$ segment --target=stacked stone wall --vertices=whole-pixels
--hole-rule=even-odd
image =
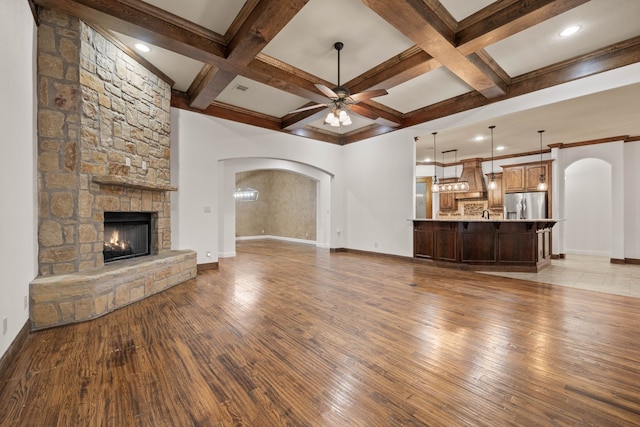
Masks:
[[[86,24],[65,14],[41,8],[38,35],[38,83],[39,107],[38,130],[39,238],[39,274],[43,276],[70,273],[103,267],[104,211],[153,212],[152,254],[170,250],[171,242],[169,192],[165,191],[170,185],[170,86],[131,58]],[[123,184],[107,184],[103,182],[114,182],[117,177]]]
[[[78,150],[80,126],[80,93],[79,78],[80,34],[79,22],[63,14],[59,14],[44,8],[40,15],[40,25],[38,29],[38,155],[39,217],[39,274],[59,274],[77,271],[79,256],[78,233],[77,225],[79,186]]]

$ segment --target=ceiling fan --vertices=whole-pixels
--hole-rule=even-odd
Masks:
[[[342,125],[349,125],[352,123],[350,118],[347,113],[350,105],[356,104],[364,100],[388,94],[388,92],[384,89],[369,90],[352,95],[349,90],[340,84],[340,52],[345,45],[341,42],[335,42],[334,47],[338,53],[338,86],[332,89],[323,84],[315,84],[319,91],[330,99],[328,103],[317,104],[300,108],[292,111],[289,113],[296,113],[324,107],[329,107],[330,111],[325,120],[325,124],[329,124],[334,127],[338,127]]]

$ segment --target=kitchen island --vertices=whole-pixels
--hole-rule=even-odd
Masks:
[[[506,220],[464,219],[457,220],[441,219],[413,219],[414,235],[414,258],[429,260],[439,266],[488,271],[537,272],[551,265],[551,230],[557,221],[552,219],[528,220]]]

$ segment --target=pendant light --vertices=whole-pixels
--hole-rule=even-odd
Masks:
[[[545,180],[545,176],[544,171],[542,157],[542,136],[543,132],[546,132],[543,130],[539,130],[538,132],[540,136],[540,168],[541,172],[539,178],[539,182],[537,186],[537,190],[542,191],[546,191],[548,187],[548,186]]]
[[[436,158],[436,138],[437,132],[432,132],[433,138],[433,150],[434,156],[433,154],[434,162],[434,175],[431,189],[433,193],[437,193],[439,192],[439,188],[437,174],[436,169],[437,165]]]
[[[444,166],[444,154],[446,153],[455,152],[455,177],[458,179],[454,182],[450,183],[439,184],[439,192],[442,193],[461,192],[465,192],[469,191],[469,185],[468,181],[464,181],[457,177],[457,149],[451,149],[453,150],[442,151],[443,161]]]
[[[494,190],[497,188],[497,184],[495,180],[494,169],[494,138],[493,133],[496,126],[492,124],[489,128],[491,132],[491,173],[490,177],[489,188],[490,190]]]

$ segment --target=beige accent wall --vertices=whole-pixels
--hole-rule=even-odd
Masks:
[[[276,170],[260,170],[240,173],[236,174],[236,188],[250,187],[259,191],[259,199],[254,202],[236,202],[236,237],[267,235],[308,240],[316,240],[316,213],[317,201],[316,186],[317,182],[307,177],[292,172]]]

